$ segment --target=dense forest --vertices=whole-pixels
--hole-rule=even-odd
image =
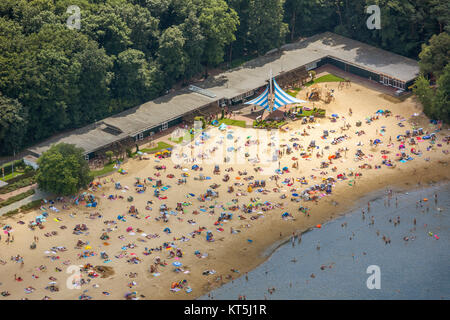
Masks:
[[[161,95],[177,83],[187,83],[193,76],[207,75],[208,69],[218,67],[231,67],[283,44],[324,31],[331,31],[416,59],[424,59],[419,93],[435,116],[440,116],[440,105],[446,103],[448,121],[448,91],[439,93],[440,104],[434,91],[448,86],[449,72],[448,60],[450,48],[448,37],[450,16],[449,0],[0,0],[0,154],[10,154],[60,131],[83,126]],[[367,18],[366,7],[377,3],[381,9],[381,29],[369,30],[366,25]],[[68,28],[67,20],[73,14],[66,9],[74,4],[81,9],[81,26],[80,30]],[[442,61],[433,63],[437,51]],[[437,88],[430,87],[429,79],[435,81]]]

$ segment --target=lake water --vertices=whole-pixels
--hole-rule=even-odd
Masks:
[[[246,299],[276,299],[280,300],[319,299],[450,299],[450,184],[441,184],[409,192],[395,192],[388,205],[386,192],[379,192],[363,199],[356,207],[347,214],[323,225],[321,229],[310,230],[302,235],[300,245],[296,239],[294,247],[290,240],[273,252],[267,261],[248,273],[248,281],[243,276],[211,292],[213,299],[235,300],[241,295],[245,295]],[[367,280],[373,272],[367,274],[367,268],[373,264],[380,268],[380,289],[368,289]],[[423,207],[416,208],[416,201],[427,198],[428,202],[422,202]],[[384,244],[383,235],[390,238],[391,244]],[[371,211],[367,213],[367,201],[371,200]],[[400,223],[394,226],[393,220],[400,216]],[[434,200],[434,193],[438,194],[437,205]],[[362,219],[362,208],[365,212],[365,220]],[[271,295],[268,288],[276,288]],[[206,295],[199,300],[211,299]],[[375,217],[371,226],[371,216]],[[399,202],[396,207],[396,196]],[[405,242],[404,237],[410,238]],[[416,225],[412,222],[416,219]]]

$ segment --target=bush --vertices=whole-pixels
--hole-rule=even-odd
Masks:
[[[132,150],[129,148],[127,148],[126,151],[128,158],[132,158],[133,156]]]
[[[8,193],[27,186],[34,184],[36,181],[34,174],[33,176],[24,178],[0,188],[0,194],[3,194]]]
[[[36,172],[37,171],[33,171],[35,170],[28,172],[12,178],[7,181],[9,185],[14,184],[16,182],[30,177],[35,176]]]
[[[0,172],[0,174],[2,169],[1,168],[4,168],[5,175],[11,173],[13,165],[14,165],[14,168],[24,168],[25,166],[25,165],[22,158],[21,160],[17,160],[6,164],[6,165],[0,167]]]
[[[12,216],[20,212],[23,213],[36,209],[40,207],[42,202],[42,199],[38,199],[40,200],[35,200],[31,202],[24,205],[17,209],[9,211],[2,216],[8,216],[6,217]]]
[[[205,129],[206,127],[206,122],[203,116],[196,116],[194,119],[194,121],[201,121],[202,123],[202,129]]]
[[[21,200],[24,199],[29,196],[33,195],[35,192],[34,188],[25,192],[12,197],[2,202],[0,202],[0,208],[7,206],[13,203]]]
[[[41,206],[42,200],[43,199],[38,199],[24,205],[19,208],[21,212],[32,210]]]
[[[112,158],[114,155],[115,154],[111,151],[106,151],[105,154],[111,164],[112,161]]]
[[[19,211],[19,209],[17,209],[9,211],[2,216],[6,216],[7,217],[12,216],[18,213]]]

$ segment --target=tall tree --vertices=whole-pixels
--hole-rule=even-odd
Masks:
[[[186,60],[184,76],[185,79],[189,79],[196,74],[202,71],[202,56],[205,49],[205,38],[202,33],[200,22],[198,18],[192,10],[188,15],[183,24],[180,25],[180,28],[186,41],[185,41],[183,49],[186,55]]]
[[[132,31],[119,13],[116,12],[116,9],[113,4],[107,4],[96,7],[94,11],[87,11],[81,25],[82,30],[88,34],[93,39],[99,43],[103,47],[104,47],[108,55],[116,55],[129,47],[133,44],[130,39]]]
[[[12,99],[2,96],[0,92],[0,154],[5,155],[13,153],[13,151],[19,151],[20,146],[25,142],[26,132],[24,129],[27,125],[27,114],[26,110],[16,99]]]
[[[88,164],[83,155],[83,149],[78,148],[71,144],[59,143],[61,144],[54,145],[48,150],[42,154],[38,160],[39,168],[36,177],[37,182],[40,189],[59,195],[67,196],[76,194],[81,189],[87,187],[92,180]]]
[[[438,35],[433,35],[430,40],[428,45],[423,43],[421,52],[419,55],[420,60],[419,64],[421,71],[426,74],[430,73],[437,77],[440,75],[444,68],[448,63],[450,59],[450,35],[445,32]]]
[[[433,100],[433,91],[430,86],[429,80],[428,80],[422,75],[420,75],[415,81],[413,89],[413,93],[414,93],[421,103],[424,109],[424,111],[428,116],[432,116],[430,113],[431,108]]]
[[[158,62],[161,66],[161,71],[166,75],[166,85],[170,88],[183,74],[185,70],[186,58],[183,48],[185,44],[185,40],[182,31],[177,27],[170,27],[163,32],[159,41]]]
[[[203,61],[206,66],[214,66],[222,62],[224,58],[224,50],[225,46],[235,40],[234,32],[236,31],[239,20],[235,11],[229,7],[224,0],[201,0],[199,6],[200,13],[199,18],[201,29],[206,41],[203,53]]]
[[[281,46],[284,42],[284,38],[288,31],[288,25],[283,22],[284,8],[283,9],[284,0],[251,0],[250,3],[249,28],[249,37],[252,44],[257,50],[258,54],[263,54],[269,50]]]
[[[438,119],[445,121],[446,123],[450,123],[450,64],[447,64],[439,78],[437,82],[437,86],[435,94],[433,98],[432,107],[432,114]]]
[[[133,49],[128,49],[120,53],[117,58],[115,74],[114,89],[115,97],[126,100],[129,106],[134,106],[155,95],[152,89],[152,76],[149,65],[145,58],[145,54],[141,51]]]

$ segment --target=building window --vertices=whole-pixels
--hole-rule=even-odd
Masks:
[[[88,161],[89,161],[89,154],[86,154],[85,156],[85,160]]]
[[[162,125],[162,126],[161,130],[165,130],[168,129],[168,122],[164,122]]]
[[[144,137],[143,133],[139,133],[138,138],[139,140],[143,140],[143,135]]]

